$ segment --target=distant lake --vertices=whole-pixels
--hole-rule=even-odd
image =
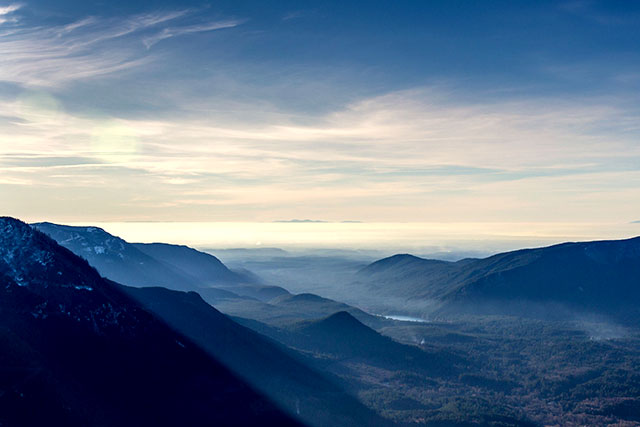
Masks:
[[[409,316],[397,315],[384,315],[383,317],[387,319],[401,321],[412,322],[416,322],[425,323],[429,321],[424,319]]]

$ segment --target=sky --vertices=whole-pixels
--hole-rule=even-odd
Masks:
[[[640,63],[640,3],[628,1],[322,1],[55,1],[0,2],[0,202],[2,213],[30,221],[79,222],[270,222],[294,219],[368,223],[579,224],[600,236],[640,234]]]

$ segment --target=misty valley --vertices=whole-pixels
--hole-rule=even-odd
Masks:
[[[353,251],[257,249],[197,250],[183,245],[130,243],[95,226],[78,227],[44,223],[28,224],[6,216],[0,220],[0,277],[3,296],[0,306],[0,424],[6,425],[119,425],[244,425],[251,424],[323,426],[346,425],[514,426],[519,425],[638,425],[640,419],[640,239],[572,243],[503,253],[484,258],[443,261],[402,254],[376,260],[374,252]]]

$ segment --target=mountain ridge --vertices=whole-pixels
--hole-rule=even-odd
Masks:
[[[43,233],[16,219],[4,217],[0,219],[0,317],[0,359],[3,369],[0,379],[0,423],[10,425],[114,425],[135,424],[176,425],[184,423],[191,425],[238,424],[260,421],[298,425],[294,420],[182,335],[177,333],[122,292],[113,282],[103,279],[93,267]]]
[[[118,283],[137,287],[160,286],[170,289],[186,291],[212,287],[219,287],[231,292],[264,300],[288,293],[285,289],[275,286],[262,285],[259,280],[249,274],[240,274],[230,270],[216,257],[184,245],[175,245],[163,243],[130,243],[119,237],[113,235],[98,227],[61,225],[48,222],[32,223],[33,227],[43,232],[74,253],[86,259],[105,277]]]
[[[581,309],[603,313],[613,313],[618,308],[631,306],[630,300],[640,302],[640,236],[627,239],[584,242],[567,242],[546,247],[525,249],[502,253],[479,259],[465,259],[455,262],[432,260],[406,255],[398,255],[377,261],[359,272],[359,284],[381,296],[385,295],[403,298],[411,304],[429,300],[436,313],[456,312],[456,306],[465,306],[468,311],[473,305],[495,305],[491,311],[500,313],[499,302],[518,301],[518,308],[511,311],[516,312],[528,303],[532,305],[551,303],[565,306],[569,309]]]

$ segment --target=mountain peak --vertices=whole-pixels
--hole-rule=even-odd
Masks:
[[[30,225],[37,228],[43,227],[48,228],[57,228],[69,230],[83,230],[87,232],[98,232],[108,234],[113,237],[116,237],[111,235],[102,228],[95,226],[76,226],[57,224],[46,221],[41,222],[33,223]]]
[[[366,334],[377,333],[365,325],[358,320],[352,315],[346,311],[339,311],[329,316],[314,322],[311,328],[317,330],[321,330],[328,333],[333,333],[343,335],[345,334],[360,333]]]
[[[27,224],[19,220],[12,217],[4,216],[0,218],[0,238],[5,239],[14,239],[20,234],[24,237],[30,236],[32,233],[31,227]]]
[[[393,275],[400,274],[404,274],[405,271],[416,268],[433,268],[448,267],[453,263],[445,261],[421,258],[410,254],[397,254],[392,256],[376,261],[363,268],[359,273],[366,275],[374,275],[381,272],[387,272]]]
[[[410,265],[416,263],[420,263],[449,264],[445,261],[428,259],[409,254],[397,254],[386,258],[384,258],[374,262],[365,268],[364,271],[372,269],[382,268],[386,268],[394,266],[401,266]]]
[[[325,322],[355,322],[360,323],[356,318],[346,311],[340,311],[331,315],[324,319]]]
[[[326,327],[337,330],[348,331],[372,331],[369,327],[365,325],[348,312],[346,311],[339,311],[321,320],[317,321],[318,325],[323,325]]]
[[[406,253],[401,253],[403,254],[396,254],[388,257],[381,260],[380,261],[392,262],[396,262],[408,260],[423,260],[425,259],[414,255]]]
[[[100,275],[83,260],[76,257],[69,251],[61,247],[52,239],[23,222],[9,217],[1,217],[0,222],[0,272],[20,286],[40,286],[45,288],[51,286],[74,287],[80,289],[92,289],[94,284],[100,281]]]

